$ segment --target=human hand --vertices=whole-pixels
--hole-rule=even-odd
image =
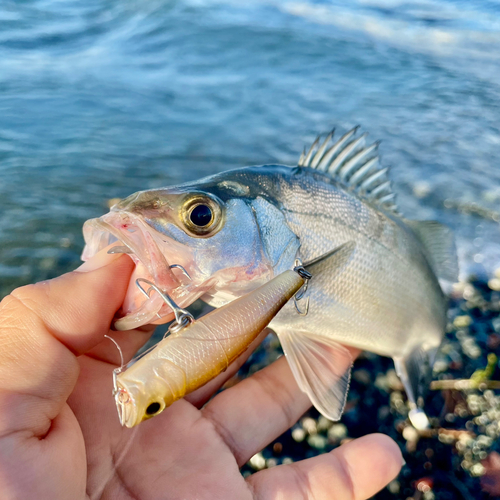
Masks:
[[[295,423],[310,405],[308,398],[298,389],[284,357],[247,379],[219,394],[202,408],[210,397],[239,367],[265,334],[261,335],[246,353],[224,373],[188,398],[178,401],[158,416],[132,429],[121,428],[112,396],[112,373],[119,354],[104,334],[110,335],[119,343],[127,361],[146,342],[153,328],[121,332],[110,331],[111,322],[123,300],[132,270],[129,257],[101,253],[76,271],[53,280],[17,289],[0,303],[0,491],[2,500],[40,500],[121,499],[128,500],[185,499],[263,500],[272,499],[364,499],[370,497],[398,474],[402,461],[400,450],[391,439],[382,435],[370,435],[348,443],[327,454],[292,464],[259,471],[245,480],[238,470],[250,457]]]

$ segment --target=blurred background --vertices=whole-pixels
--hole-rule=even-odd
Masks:
[[[56,275],[77,265],[82,247],[81,226],[86,219],[106,212],[106,201],[142,189],[171,185],[235,167],[273,162],[294,165],[304,145],[335,125],[341,130],[360,124],[373,140],[382,140],[381,153],[385,165],[390,166],[403,213],[410,218],[437,219],[452,226],[458,237],[463,274],[489,272],[500,263],[500,2],[487,0],[463,1],[458,0],[254,1],[178,0],[2,0],[0,16],[0,294],[8,293],[14,286]]]
[[[390,167],[401,210],[408,218],[440,220],[456,232],[463,280],[452,298],[447,338],[436,367],[437,379],[466,378],[490,365],[489,377],[498,377],[498,364],[486,354],[500,351],[500,278],[491,278],[500,261],[500,2],[493,0],[331,0],[282,1],[180,0],[2,0],[0,10],[0,297],[22,284],[56,276],[77,266],[83,245],[82,222],[105,213],[109,199],[126,196],[135,191],[180,183],[231,168],[264,163],[296,164],[303,147],[335,125],[341,132],[358,124],[375,140],[381,140],[382,163]],[[404,450],[407,464],[400,477],[377,498],[452,499],[482,498],[478,476],[489,477],[489,491],[500,495],[500,447],[500,398],[491,390],[467,394],[454,390],[437,392],[427,407],[433,426],[432,433],[420,436],[408,423],[405,396],[389,361],[368,354],[357,361],[347,410],[342,422],[334,425],[312,412],[248,463],[245,473],[327,451],[349,438],[379,430],[393,436]],[[271,337],[238,376],[245,377],[279,355],[279,347]]]

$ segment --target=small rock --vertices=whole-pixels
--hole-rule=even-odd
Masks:
[[[333,424],[333,422],[322,415],[318,419],[317,423],[316,428],[317,426],[317,431],[320,432],[327,431]]]
[[[306,436],[306,431],[302,428],[295,428],[294,430],[293,428],[291,435],[292,435],[292,439],[297,442],[303,442]]]
[[[490,289],[496,291],[500,291],[500,278],[493,278],[488,281],[488,285]]]
[[[470,316],[464,315],[462,316],[457,316],[454,321],[453,323],[456,328],[465,328],[471,325],[472,323],[472,319]]]
[[[365,385],[369,385],[371,382],[371,375],[369,371],[364,369],[358,369],[360,370],[355,370],[352,375],[353,379],[360,383]]]
[[[493,319],[492,323],[493,329],[496,331],[494,332],[500,333],[500,317]]]
[[[433,370],[437,373],[448,371],[447,370],[449,366],[449,362],[447,360],[443,359],[439,359],[434,362]]]
[[[387,371],[387,377],[388,385],[390,389],[398,391],[403,390],[403,386],[401,382],[401,381],[397,375],[395,370],[391,369]]]
[[[395,480],[393,480],[387,485],[387,489],[394,495],[398,494],[400,491],[400,485],[399,481]]]
[[[307,442],[310,446],[314,448],[319,450],[323,450],[326,446],[328,441],[327,442],[327,438],[319,434],[315,434],[308,437]]]
[[[313,418],[307,417],[303,419],[301,423],[303,428],[309,435],[313,435],[317,434],[317,427],[316,422]]]
[[[255,470],[260,470],[264,469],[266,465],[266,461],[262,454],[262,453],[259,452],[252,457],[250,458],[249,463],[251,467]]]
[[[334,444],[338,443],[347,437],[348,433],[347,427],[341,423],[337,423],[332,425],[328,432],[328,440]]]
[[[403,429],[403,430],[402,434],[405,440],[410,442],[414,442],[418,440],[419,436],[419,434],[417,430],[412,426],[408,426]]]
[[[273,452],[277,454],[279,454],[281,453],[283,449],[283,445],[279,442],[275,442],[273,446]]]

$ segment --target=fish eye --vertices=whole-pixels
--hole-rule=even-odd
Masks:
[[[146,413],[148,416],[152,416],[158,413],[161,409],[161,404],[158,402],[153,402],[149,404],[149,405],[146,409]]]
[[[209,237],[215,234],[223,225],[223,215],[222,202],[214,196],[200,193],[196,193],[187,196],[181,205],[180,213],[180,217],[186,229],[192,236],[199,237]]]
[[[212,222],[213,214],[211,208],[207,205],[201,204],[194,207],[191,211],[189,216],[190,220],[195,226],[202,227],[208,226]]]

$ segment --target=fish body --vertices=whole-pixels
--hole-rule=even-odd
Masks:
[[[296,271],[288,270],[250,293],[224,306],[209,313],[183,329],[172,333],[161,341],[150,351],[136,361],[131,367],[117,375],[115,396],[121,424],[129,427],[136,425],[143,420],[159,414],[164,408],[205,384],[227,369],[230,364],[246,350],[251,343],[286,303],[304,285],[304,280]]]
[[[310,284],[310,313],[305,317],[296,315],[288,304],[270,325],[277,332],[298,384],[322,414],[336,421],[342,413],[350,377],[350,356],[343,344],[394,358],[397,371],[413,404],[423,395],[435,355],[443,337],[446,320],[446,302],[438,278],[454,281],[457,271],[453,240],[449,230],[437,223],[408,221],[398,214],[386,169],[379,166],[375,145],[365,147],[364,135],[356,138],[356,130],[352,130],[333,143],[331,133],[321,145],[317,140],[295,167],[275,165],[237,169],[171,188],[140,192],[124,200],[98,221],[88,223],[86,237],[89,257],[99,246],[94,243],[100,238],[109,243],[99,225],[103,222],[111,226],[117,239],[123,235],[117,222],[124,218],[156,241],[156,249],[168,263],[180,263],[193,278],[187,286],[170,284],[168,275],[160,286],[169,288],[181,301],[199,297],[215,307],[219,307],[254,289],[292,266],[296,257],[307,263],[334,248],[342,247],[350,252],[348,260],[341,265],[333,259],[321,262],[322,269]],[[130,298],[125,305],[123,328],[132,326],[138,314]],[[150,314],[168,314],[154,307]],[[149,262],[150,277],[157,271]]]

